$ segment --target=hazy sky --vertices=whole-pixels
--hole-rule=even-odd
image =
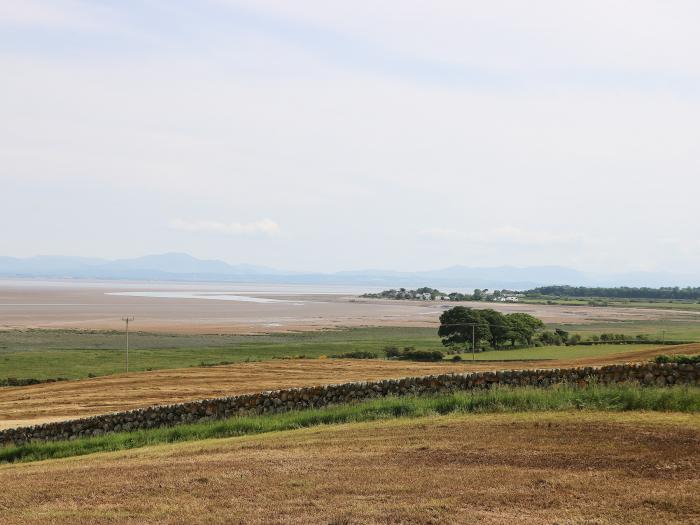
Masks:
[[[422,269],[450,266],[559,264],[592,271],[665,270],[697,273],[700,263],[700,4],[696,1],[435,0],[431,1],[227,0],[0,0],[0,254],[19,256],[46,254],[123,257],[170,251],[289,269],[329,270],[369,268]]]

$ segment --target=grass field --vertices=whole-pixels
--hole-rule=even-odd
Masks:
[[[441,346],[434,328],[365,328],[340,330],[263,335],[180,335],[135,333],[130,336],[130,371],[154,370],[168,368],[180,368],[225,362],[259,361],[288,356],[304,355],[311,358],[361,350],[381,353],[383,347],[388,345],[411,346],[418,348],[437,348]],[[71,379],[87,377],[91,374],[97,376],[123,372],[125,364],[124,334],[112,332],[85,332],[62,330],[13,330],[0,333],[0,378],[7,377],[46,379],[61,377]]]
[[[633,337],[637,335],[646,335],[653,339],[672,341],[700,341],[700,322],[692,321],[666,320],[623,321],[612,319],[604,322],[581,324],[561,324],[553,326],[565,329],[571,333],[577,333],[585,337],[595,334],[608,333],[619,333],[628,335]]]
[[[172,444],[58,460],[0,466],[0,506],[4,522],[20,525],[39,523],[72,524],[145,523],[172,524],[284,523],[301,524],[438,523],[529,524],[576,523],[607,524],[696,523],[700,512],[700,417],[695,414],[579,411],[491,414],[457,414],[323,426],[259,435]]]
[[[412,418],[430,415],[456,413],[527,412],[533,411],[584,410],[627,411],[633,410],[685,412],[692,413],[700,412],[700,388],[688,387],[648,388],[626,385],[611,386],[593,386],[583,389],[564,386],[549,389],[535,388],[496,388],[485,391],[464,392],[424,397],[393,397],[337,406],[284,413],[231,418],[227,420],[129,432],[63,442],[37,443],[0,448],[0,462],[33,461],[83,455],[97,452],[122,450],[158,444],[255,434],[314,426],[395,418]]]
[[[443,349],[435,328],[409,328],[386,327],[382,328],[356,328],[343,330],[261,335],[183,335],[135,333],[130,336],[130,371],[137,371],[180,368],[229,362],[262,361],[277,358],[303,355],[312,358],[356,351],[370,351],[381,355],[384,347],[390,345],[401,347],[412,346],[418,349]],[[73,379],[122,373],[125,367],[124,334],[116,332],[86,332],[66,330],[13,330],[0,332],[0,378],[62,378]],[[656,325],[652,323],[603,323],[595,325],[565,326],[568,330],[585,334],[612,331],[634,335],[638,333],[654,334],[666,326],[668,339],[700,340],[700,323],[668,323]],[[601,345],[574,349],[556,347],[484,353],[479,355],[480,359],[514,360],[525,359],[548,359],[560,356],[587,355],[600,355],[631,350],[630,346]]]
[[[568,306],[589,306],[591,302],[600,303],[605,303],[606,306],[615,307],[643,308],[694,311],[700,311],[700,301],[690,300],[661,300],[639,299],[601,298],[525,298],[520,300],[521,303],[528,304],[546,304]]]

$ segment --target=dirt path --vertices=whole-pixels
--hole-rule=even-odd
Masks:
[[[249,437],[212,440],[26,464],[0,466],[0,507],[5,522],[19,525],[39,523],[70,524],[169,524],[288,523],[292,524],[449,523],[511,524],[594,523],[604,524],[695,523],[700,522],[700,417],[696,415],[648,413],[602,413],[579,411],[575,413],[548,413],[448,416],[316,428]]]
[[[279,360],[204,368],[179,369],[118,375],[75,381],[53,383],[13,388],[0,388],[0,429],[74,418],[155,405],[283,388],[466,371],[585,366],[647,360],[660,353],[691,353],[700,351],[700,344],[650,349],[601,357],[563,360],[460,363],[421,363],[380,360]]]

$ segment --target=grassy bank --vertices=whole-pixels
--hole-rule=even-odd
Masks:
[[[0,462],[23,462],[83,455],[97,452],[123,450],[158,444],[247,435],[324,425],[398,418],[413,418],[437,414],[581,410],[629,411],[634,410],[688,412],[700,412],[700,388],[677,387],[665,388],[641,388],[634,386],[621,385],[617,386],[592,386],[583,390],[564,386],[548,389],[524,388],[498,388],[486,391],[464,392],[436,396],[420,397],[385,398],[353,404],[267,415],[238,417],[220,421],[182,425],[166,428],[120,433],[71,441],[30,444],[0,448]]]

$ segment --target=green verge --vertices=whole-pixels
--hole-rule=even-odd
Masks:
[[[651,411],[700,412],[700,387],[641,388],[633,385],[603,386],[594,385],[584,389],[562,386],[546,389],[501,387],[483,391],[465,392],[419,397],[413,396],[384,398],[317,409],[309,409],[276,414],[236,417],[225,420],[122,433],[68,441],[29,444],[0,448],[0,463],[25,462],[84,455],[99,452],[125,450],[159,444],[248,435],[326,425],[400,418],[413,418],[442,414],[579,410],[620,411],[642,410]]]

